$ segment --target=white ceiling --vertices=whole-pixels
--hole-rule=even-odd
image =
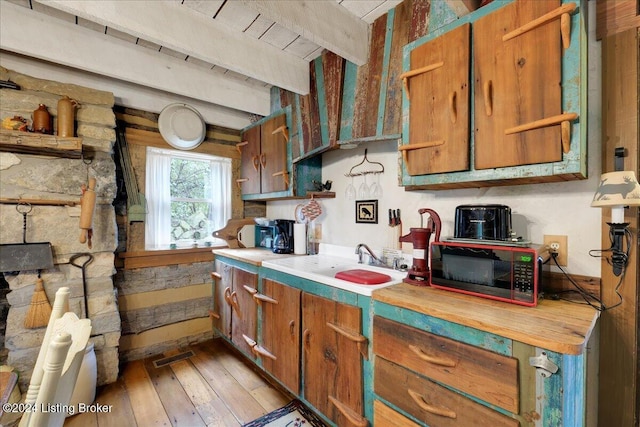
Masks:
[[[117,80],[122,84],[135,85],[190,99],[199,104],[251,114],[268,115],[270,106],[270,87],[275,86],[302,94],[309,92],[309,63],[327,49],[358,65],[367,63],[370,23],[399,4],[401,0],[169,0],[164,1],[120,0],[85,1],[63,0],[0,0],[0,50],[45,61]]]

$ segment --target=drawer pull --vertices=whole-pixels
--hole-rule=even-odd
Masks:
[[[417,346],[413,345],[409,345],[409,349],[415,353],[421,360],[434,364],[447,367],[455,367],[457,363],[453,360],[441,357],[437,357],[426,354],[422,349]]]
[[[220,315],[211,310],[208,310],[208,314],[209,318],[214,319],[220,319]]]
[[[348,339],[356,343],[359,351],[366,361],[368,357],[367,344],[368,342],[366,337],[358,333],[355,333],[347,330],[330,322],[327,322],[326,325],[331,329]]]
[[[493,111],[493,84],[491,80],[487,80],[483,85],[483,95],[485,108],[485,112],[487,116],[491,116]]]
[[[241,311],[237,297],[237,291],[236,293],[235,291],[231,293],[228,301],[229,303],[240,320],[242,319],[242,315]]]
[[[452,123],[455,124],[457,120],[457,95],[456,91],[454,91],[449,94],[449,107],[451,116],[450,118]]]
[[[259,171],[260,161],[259,162],[259,157],[260,156],[256,155],[252,157],[252,161],[254,169],[256,172]]]
[[[308,352],[310,348],[310,335],[311,331],[309,329],[305,329],[303,332],[303,337],[302,337],[304,349]]]
[[[359,414],[349,407],[338,400],[329,394],[328,398],[331,403],[345,416],[352,425],[359,427],[368,427],[368,421]]]
[[[423,410],[432,414],[453,419],[457,419],[457,415],[454,411],[447,409],[443,408],[439,408],[428,404],[425,400],[423,396],[416,392],[408,388],[408,393],[417,405]]]
[[[259,345],[256,345],[252,347],[252,352],[257,356],[262,358],[266,357],[271,359],[273,360],[277,360],[277,357],[271,353],[263,347]]]
[[[274,304],[278,304],[278,301],[272,298],[260,293],[253,293],[253,298],[257,303],[266,302]]]
[[[249,293],[253,295],[257,293],[258,292],[257,289],[256,289],[252,287],[247,285],[243,285],[243,288]]]
[[[211,278],[214,280],[221,280],[222,278],[222,277],[219,273],[215,272],[211,272]]]

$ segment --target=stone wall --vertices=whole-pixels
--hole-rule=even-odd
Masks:
[[[118,349],[121,331],[121,323],[117,302],[117,292],[113,285],[114,265],[114,253],[117,243],[115,212],[112,203],[116,193],[115,165],[112,155],[115,133],[114,97],[111,93],[78,86],[34,78],[0,67],[0,80],[9,80],[19,85],[21,90],[0,89],[0,119],[17,115],[28,119],[41,102],[45,104],[53,117],[55,130],[57,101],[65,95],[78,101],[80,105],[76,112],[76,135],[83,140],[83,159],[72,159],[41,155],[30,155],[7,152],[0,153],[0,185],[3,199],[23,198],[27,199],[80,201],[81,187],[91,177],[96,178],[97,203],[93,221],[92,249],[79,242],[79,206],[63,206],[34,204],[27,218],[26,242],[50,242],[53,248],[54,268],[40,271],[48,298],[52,304],[57,289],[64,286],[71,289],[70,309],[80,317],[84,317],[84,306],[82,269],[69,264],[69,259],[76,254],[89,254],[93,259],[86,267],[85,273],[88,301],[88,311],[92,324],[91,340],[94,344],[98,366],[98,385],[114,382],[118,375]],[[37,271],[24,271],[16,275],[4,274],[11,290],[7,295],[9,306],[5,342],[8,353],[7,363],[19,371],[22,390],[27,386],[46,328],[27,329],[23,326],[33,294]],[[22,243],[22,215],[16,211],[16,205],[0,203],[0,243]],[[89,255],[78,259],[79,264],[89,260]]]

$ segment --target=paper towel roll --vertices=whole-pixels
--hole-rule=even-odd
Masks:
[[[294,226],[294,254],[306,254],[306,248],[307,244],[306,237],[306,224],[300,223],[296,223]]]

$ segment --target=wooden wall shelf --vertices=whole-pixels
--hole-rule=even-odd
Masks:
[[[74,137],[61,137],[53,135],[15,131],[0,129],[0,151],[9,152],[42,155],[78,159],[82,158],[82,138]]]

